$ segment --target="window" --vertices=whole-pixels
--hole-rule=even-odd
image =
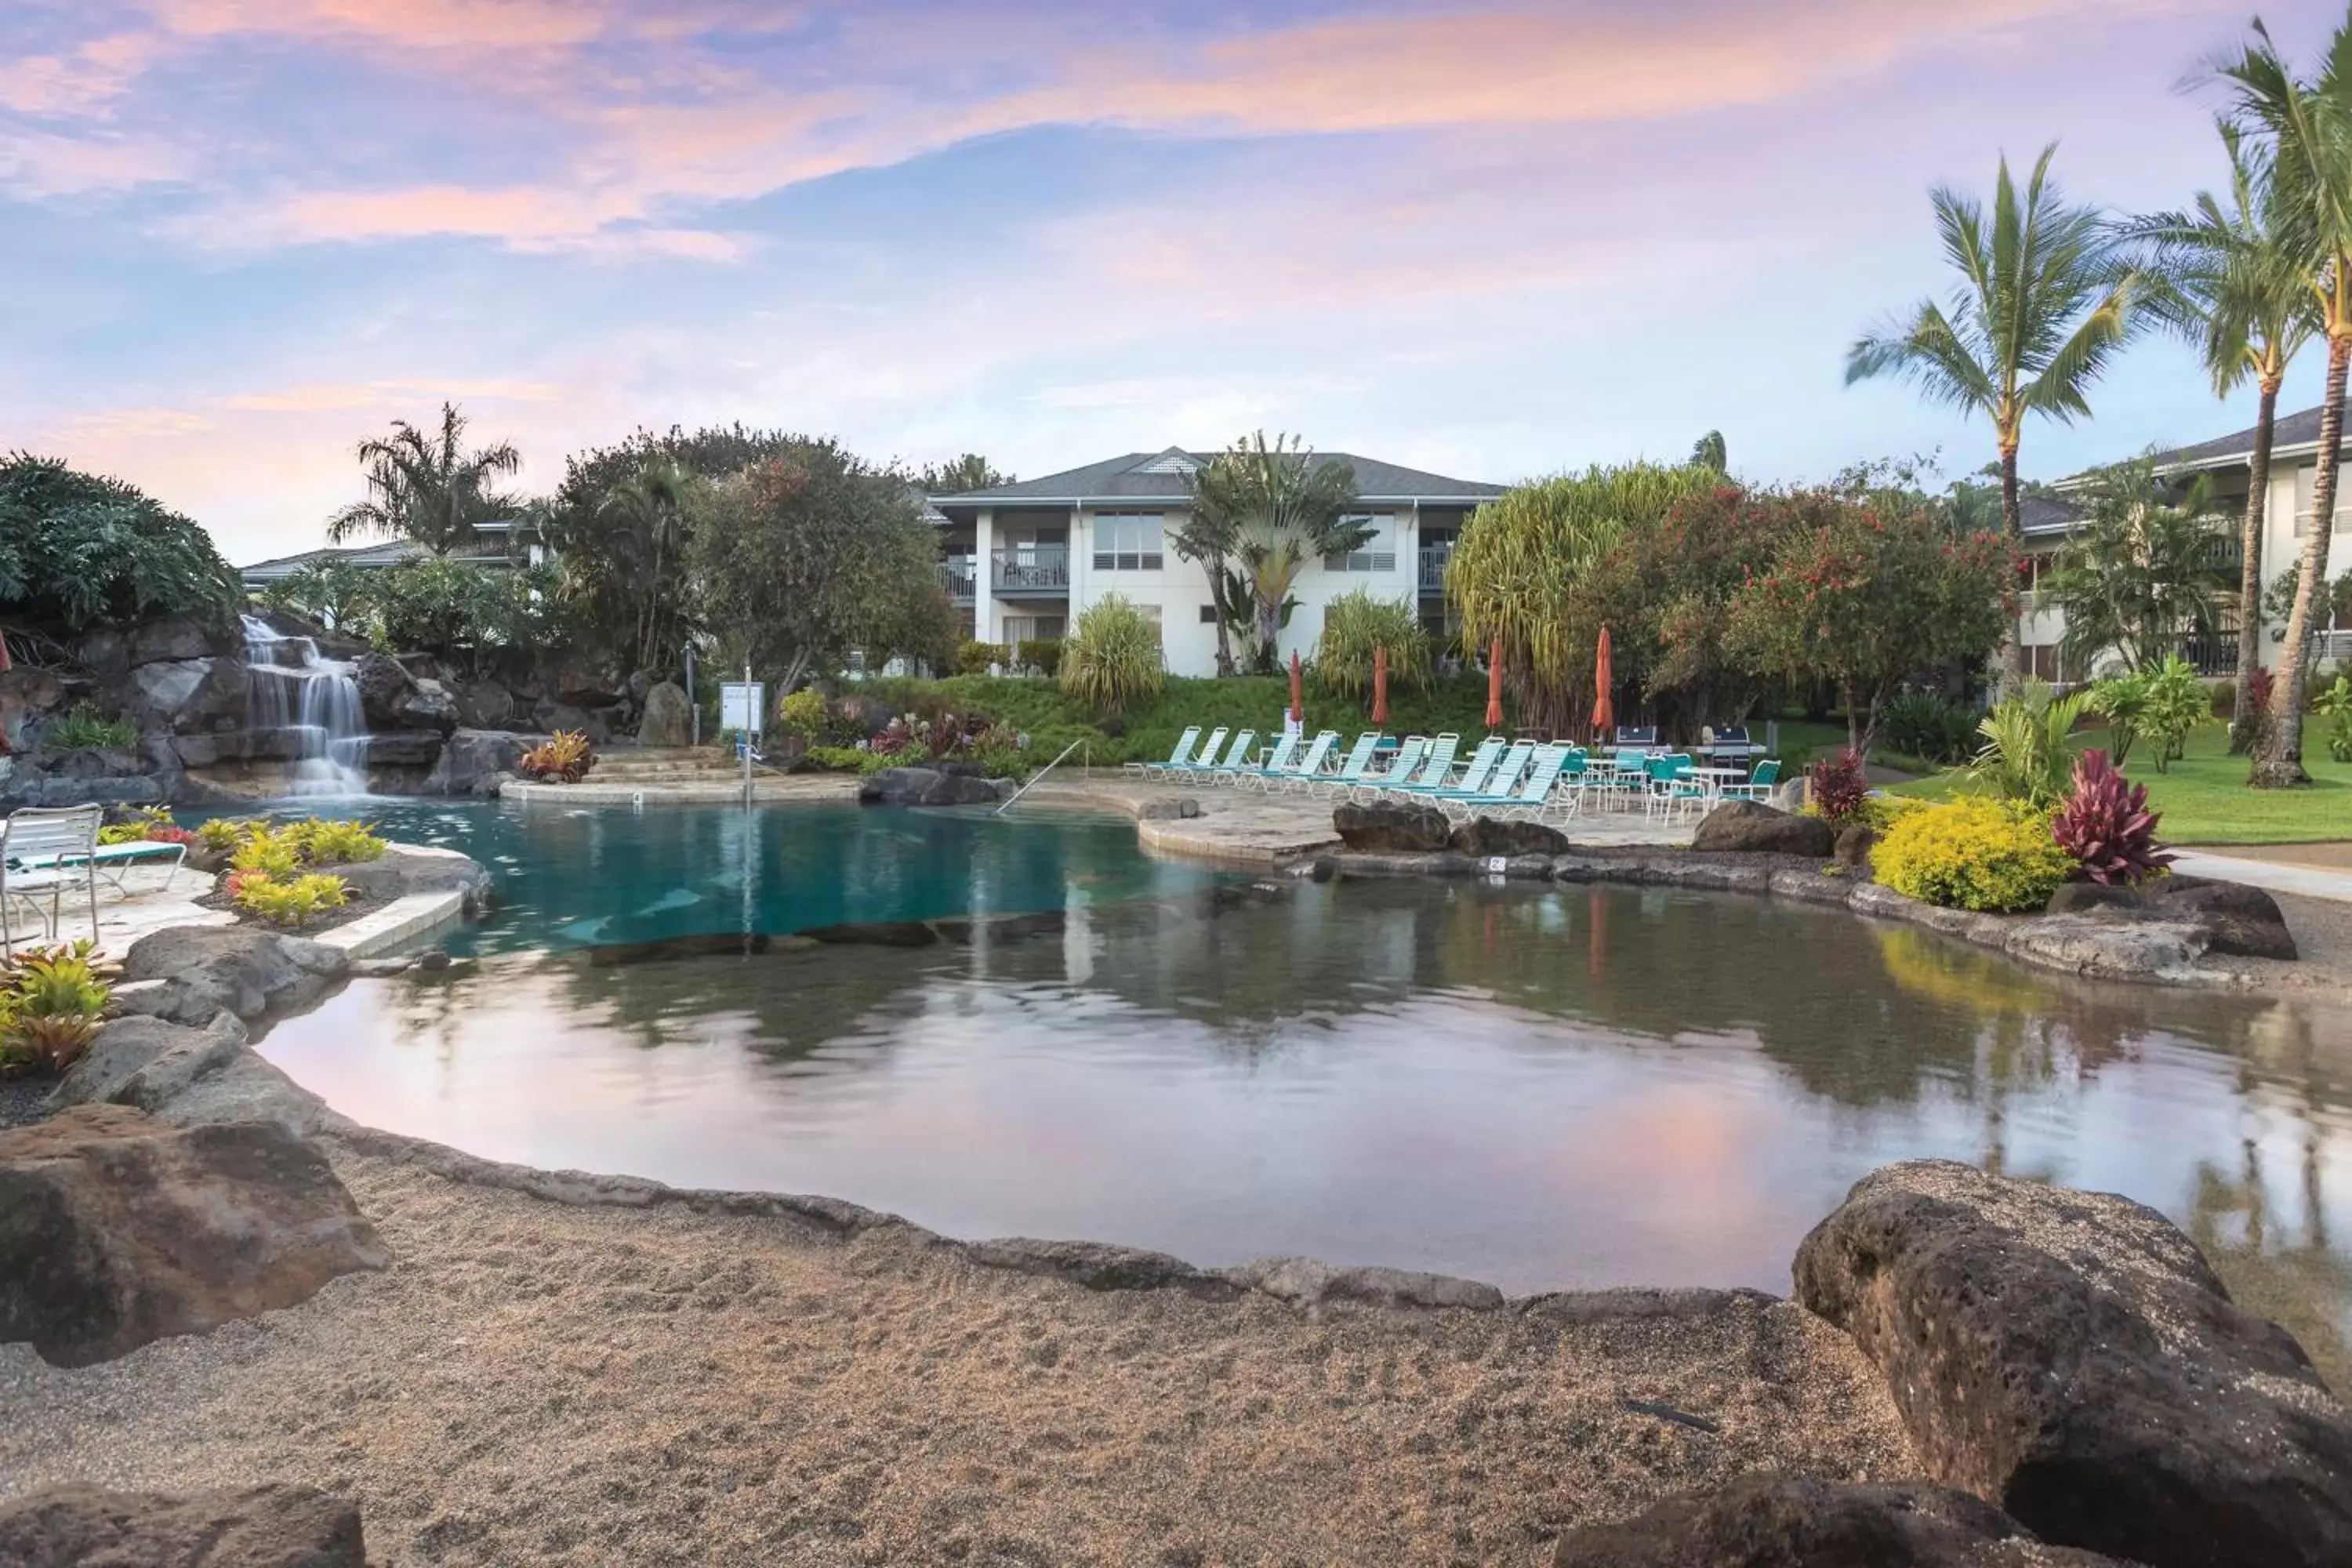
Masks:
[[[1095,551],[1092,557],[1095,570],[1160,571],[1162,566],[1162,518],[1155,514],[1098,514],[1094,521]]]
[[[1325,556],[1325,568],[1333,571],[1380,573],[1392,572],[1396,569],[1395,520],[1392,514],[1356,514],[1344,520],[1352,523],[1370,526],[1371,535],[1351,552]]]
[[[1025,643],[1063,638],[1066,635],[1066,617],[1057,616],[1008,616],[1003,617],[1002,641],[1007,644]]]
[[[1213,603],[1201,605],[1199,616],[1200,625],[1213,625],[1218,621],[1217,606]]]
[[[2294,535],[2299,538],[2305,536],[2313,514],[2315,499],[2316,467],[2305,467],[2296,469]],[[2344,481],[2346,476],[2339,475],[2332,531],[2339,534],[2352,531],[2352,496]]]

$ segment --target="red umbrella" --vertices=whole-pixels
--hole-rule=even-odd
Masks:
[[[1488,702],[1484,722],[1490,730],[1497,728],[1504,722],[1501,694],[1503,673],[1503,646],[1500,635],[1496,633],[1492,641],[1489,661]]]
[[[1376,645],[1373,664],[1373,697],[1370,720],[1376,726],[1384,726],[1388,719],[1387,688],[1388,684],[1388,667],[1384,645]]]
[[[1303,726],[1303,705],[1301,689],[1301,669],[1298,653],[1295,650],[1292,658],[1290,672],[1290,698],[1289,721],[1295,726]]]
[[[1613,686],[1612,648],[1609,629],[1604,626],[1600,631],[1597,648],[1595,683],[1597,694],[1591,719],[1596,742],[1605,740],[1615,725],[1612,690]]]

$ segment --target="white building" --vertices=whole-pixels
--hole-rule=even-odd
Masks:
[[[1215,625],[1208,578],[1201,564],[1179,558],[1166,540],[1188,514],[1189,478],[1214,457],[1171,448],[1159,453],[1132,453],[1047,477],[930,500],[941,518],[943,571],[970,637],[1003,644],[1062,637],[1076,616],[1106,594],[1120,594],[1159,619],[1167,670],[1181,676],[1215,674]],[[1310,654],[1320,635],[1325,605],[1357,589],[1418,604],[1426,623],[1443,624],[1442,568],[1471,510],[1503,493],[1501,486],[1455,479],[1340,453],[1317,453],[1315,463],[1347,462],[1353,468],[1360,514],[1376,531],[1359,551],[1305,564],[1293,592],[1299,604],[1280,641],[1281,656]]]
[[[2251,480],[2251,458],[2254,433],[2251,428],[2159,456],[2158,473],[2185,484],[2199,475],[2210,479],[2216,510],[2230,518],[2225,538],[2217,545],[2217,563],[2231,587],[2223,596],[2220,623],[2208,637],[2184,637],[2180,652],[2204,673],[2218,678],[2235,674],[2237,657],[2236,585],[2242,558],[2239,541]],[[2078,668],[2062,655],[2065,618],[2038,588],[2040,575],[2081,525],[2084,514],[2063,500],[2036,496],[2022,503],[2021,522],[2027,564],[2017,636],[2026,669],[2045,679],[2072,683],[2103,672]],[[2261,547],[2260,580],[2266,587],[2298,562],[2308,528],[2312,526],[2320,409],[2315,407],[2276,420]],[[2328,564],[2330,582],[2352,571],[2352,467],[2347,467],[2336,499]],[[2323,603],[2317,658],[2322,663],[2352,658],[2352,625],[2331,625]],[[2284,625],[2266,620],[2260,660],[2274,669],[2279,666]],[[2352,439],[2346,440],[2345,454],[2352,457]]]

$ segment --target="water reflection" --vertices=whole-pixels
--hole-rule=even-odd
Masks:
[[[835,1193],[953,1232],[1108,1237],[1214,1263],[1281,1251],[1470,1273],[1519,1289],[1632,1283],[1785,1285],[1794,1244],[1860,1174],[1888,1159],[1928,1153],[2139,1197],[2184,1223],[2249,1304],[2286,1321],[2339,1382],[2347,1369],[2352,1275],[2340,1247],[2352,1185],[2346,1152],[2352,1010],[2049,978],[1920,931],[1752,899],[1644,889],[1350,884],[1269,891],[1241,884],[1118,899],[1066,881],[1060,916],[966,929],[924,948],[773,943],[764,953],[600,964],[585,954],[491,954],[472,973],[360,984],[264,1043],[270,1056],[352,1115],[500,1158],[645,1174],[681,1184]],[[1031,876],[1003,862],[980,876]]]

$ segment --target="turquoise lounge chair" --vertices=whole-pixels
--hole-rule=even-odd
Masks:
[[[1487,800],[1448,803],[1448,809],[1457,804],[1471,811],[1492,806],[1495,817],[1506,820],[1517,816],[1538,820],[1553,805],[1553,795],[1572,756],[1574,749],[1561,742],[1538,746],[1522,781],[1517,787],[1495,792]],[[1576,798],[1572,789],[1569,800]]]
[[[1235,735],[1220,761],[1213,747],[1204,746],[1194,763],[1185,767],[1171,770],[1171,776],[1201,778],[1213,783],[1216,781],[1212,776],[1224,770],[1236,769],[1243,765],[1255,742],[1257,731],[1245,728]],[[1222,728],[1216,733],[1221,737],[1224,732]]]
[[[1237,765],[1229,758],[1227,766],[1213,771],[1213,782],[1238,784],[1286,770],[1297,755],[1301,741],[1297,733],[1286,731],[1261,763],[1249,763],[1245,754]]]
[[[1359,735],[1336,773],[1307,779],[1304,787],[1310,789],[1334,788],[1343,792],[1361,782],[1383,735],[1379,731],[1369,731]]]
[[[1401,798],[1410,798],[1412,791],[1417,787],[1438,788],[1452,771],[1459,742],[1458,734],[1444,731],[1433,740],[1417,769],[1392,769],[1373,789],[1375,798],[1382,795],[1394,795]]]
[[[1255,782],[1270,793],[1278,789],[1286,792],[1295,785],[1301,786],[1317,776],[1327,763],[1339,741],[1338,731],[1325,730],[1318,734],[1296,766],[1288,769],[1266,771],[1255,776]]]
[[[1193,747],[1201,734],[1201,727],[1193,724],[1184,730],[1166,760],[1161,762],[1136,762],[1124,764],[1127,770],[1153,773],[1190,765]],[[1227,731],[1221,727],[1211,737],[1203,753],[1213,755]]]
[[[1515,784],[1530,763],[1537,749],[1537,742],[1523,740],[1512,743],[1485,778],[1474,780],[1468,778],[1458,787],[1433,792],[1431,797],[1444,808],[1450,802],[1463,801],[1482,802],[1500,798]]]
[[[1362,778],[1343,787],[1343,793],[1352,797],[1360,792],[1374,799],[1390,782],[1409,779],[1426,756],[1432,743],[1427,737],[1409,736],[1401,742],[1386,770],[1377,775],[1367,772]]]
[[[1405,800],[1425,799],[1449,789],[1469,786],[1483,786],[1504,751],[1505,743],[1500,737],[1486,736],[1456,778],[1453,775],[1453,757],[1441,740],[1417,778],[1391,786],[1390,792]]]

